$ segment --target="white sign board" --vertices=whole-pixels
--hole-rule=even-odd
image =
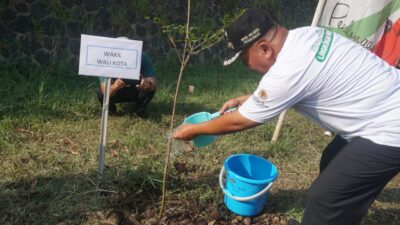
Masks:
[[[139,80],[140,72],[142,49],[142,41],[123,39],[94,36],[81,34],[80,56],[79,63],[79,74],[84,75],[131,79]]]

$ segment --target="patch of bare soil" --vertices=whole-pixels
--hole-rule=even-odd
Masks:
[[[236,215],[229,211],[222,202],[217,205],[208,206],[207,203],[199,203],[192,199],[181,198],[175,199],[169,198],[166,203],[164,215],[160,218],[159,215],[159,207],[157,199],[160,193],[156,193],[150,194],[152,190],[141,190],[132,194],[126,194],[114,196],[112,207],[111,205],[112,210],[92,213],[88,216],[88,224],[105,224],[138,225],[233,225],[290,225],[298,223],[289,222],[285,215],[274,210],[275,206],[271,204],[269,211],[254,217],[245,217]],[[176,161],[172,164],[175,174],[174,178],[176,183],[183,183],[210,182],[206,180],[197,181],[203,179],[210,176],[210,171],[206,169],[202,169],[201,165],[194,165],[182,160]],[[147,192],[148,196],[138,202],[138,198]],[[152,200],[148,199],[149,196]]]
[[[239,216],[233,214],[224,209],[220,211],[215,210],[209,211],[206,209],[200,210],[193,205],[187,202],[183,202],[175,200],[167,203],[164,215],[160,218],[158,214],[159,213],[158,208],[150,208],[141,213],[133,212],[126,210],[115,209],[115,210],[108,212],[97,212],[89,215],[88,219],[90,224],[109,224],[132,225],[210,225],[284,225],[288,225],[288,221],[284,215],[278,213],[268,214],[262,214],[256,217],[251,218],[247,217]]]

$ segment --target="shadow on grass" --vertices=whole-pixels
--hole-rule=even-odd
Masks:
[[[367,215],[364,219],[362,225],[398,225],[400,220],[400,210],[391,208],[385,209],[370,208],[370,209]]]
[[[162,174],[144,166],[132,169],[109,167],[105,168],[104,181],[100,186],[96,183],[97,171],[92,171],[88,173],[49,177],[40,176],[35,178],[0,184],[0,224],[87,224],[97,220],[104,219],[103,223],[112,223],[108,219],[109,215],[120,213],[118,224],[134,224],[127,215],[141,215],[141,222],[149,219],[158,211],[161,193],[161,184]],[[175,201],[179,209],[188,204],[179,214],[174,214],[168,220],[177,221],[189,218],[197,218],[201,217],[204,222],[208,220],[213,211],[219,211],[223,218],[228,221],[235,217],[223,204],[223,196],[221,191],[214,188],[218,186],[218,169],[210,170],[202,169],[201,173],[194,177],[201,165],[184,165],[175,163],[168,179],[168,190],[178,190],[177,195],[173,194],[169,196],[166,201]],[[277,215],[289,215],[294,212],[301,214],[306,202],[308,189],[277,189],[272,192],[260,218],[266,214]],[[390,208],[383,209],[379,206],[373,205],[363,224],[368,225],[396,225],[400,214],[399,210]],[[400,189],[394,188],[384,189],[377,201],[393,203],[400,202],[399,194]],[[207,188],[213,191],[204,202],[198,195]],[[193,193],[188,196],[180,195],[180,193]],[[147,215],[148,209],[152,210],[153,215]]]
[[[172,188],[184,189],[186,191],[199,189],[200,186],[207,186],[217,191],[207,204],[203,204],[203,208],[199,208],[203,213],[210,214],[213,210],[217,210],[222,214],[226,221],[228,221],[237,216],[227,210],[223,202],[223,194],[219,187],[218,179],[219,169],[216,169],[203,172],[200,176],[192,177],[196,172],[197,168],[201,168],[201,164],[195,165],[187,165],[181,162],[175,162],[174,165],[175,170],[179,176],[175,176],[174,184],[172,184]],[[286,189],[275,187],[270,194],[262,213],[254,218],[255,221],[265,217],[267,215],[273,216],[280,215],[285,215],[288,217],[294,217],[301,218],[306,204],[309,190],[307,189]],[[400,202],[400,188],[385,188],[380,194],[377,199],[371,207],[364,219],[363,225],[379,225],[383,224],[388,225],[396,225],[400,219],[400,210],[382,204],[383,203],[395,204]],[[189,201],[201,201],[195,197],[194,197]],[[212,203],[220,202],[216,205]],[[214,208],[209,206],[214,205]]]
[[[387,188],[382,191],[378,197],[378,201],[387,203],[400,204],[400,187],[398,188]]]
[[[135,170],[128,170],[124,171],[116,168],[106,168],[107,173],[104,174],[104,182],[97,186],[97,171],[92,171],[86,174],[78,174],[55,177],[37,177],[27,180],[22,180],[17,182],[5,183],[0,184],[0,224],[56,224],[60,223],[71,224],[82,224],[95,214],[111,212],[116,209],[120,210],[126,208],[135,211],[144,211],[147,207],[152,207],[156,208],[159,201],[160,191],[160,184],[155,182],[163,176],[161,174],[152,172],[148,169],[142,168]]]
[[[385,203],[393,203],[395,204],[400,202],[400,188],[387,188],[382,191],[378,197],[376,202],[373,203],[369,210],[368,214],[365,216],[362,224],[365,225],[397,225],[400,218],[400,210],[388,207],[381,208],[383,207],[378,202]],[[302,213],[306,204],[309,189],[300,189],[299,190],[293,189],[286,190],[282,189],[277,189],[271,194],[263,212],[264,213],[288,213],[295,212]]]

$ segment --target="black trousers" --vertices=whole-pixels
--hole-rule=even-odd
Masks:
[[[133,103],[134,105],[132,113],[134,113],[138,114],[143,113],[149,103],[154,96],[155,92],[156,91],[151,91],[147,92],[138,89],[134,86],[129,86],[131,87],[125,87],[119,90],[112,96],[110,96],[109,103],[109,111],[112,113],[116,114],[117,110],[116,103]],[[103,103],[103,94],[99,89],[97,92],[99,103],[100,101],[101,107]]]
[[[311,186],[302,223],[302,225],[357,225],[361,223],[369,208],[373,201],[391,179],[399,173],[400,169],[400,147],[394,147],[375,144],[370,140],[362,138],[357,138],[348,143],[339,136],[336,136],[332,142],[327,146],[323,153],[320,164],[320,174]]]

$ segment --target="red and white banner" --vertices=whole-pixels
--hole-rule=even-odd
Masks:
[[[322,27],[326,27],[349,38],[367,48],[379,56],[390,64],[399,68],[400,64],[400,0],[327,0],[318,25]]]

